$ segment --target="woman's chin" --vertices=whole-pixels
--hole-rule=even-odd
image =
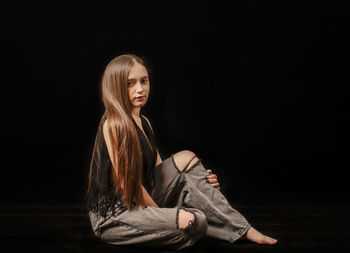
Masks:
[[[146,100],[145,102],[141,102],[133,103],[132,106],[135,107],[142,107],[146,104]]]

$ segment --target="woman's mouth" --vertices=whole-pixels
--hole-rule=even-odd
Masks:
[[[146,96],[139,96],[135,98],[137,101],[141,101],[145,99]]]

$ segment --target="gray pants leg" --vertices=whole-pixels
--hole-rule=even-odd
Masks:
[[[193,208],[181,206],[176,204],[172,205],[166,205],[167,200],[165,195],[162,199],[163,205],[157,203],[160,208],[151,207],[128,210],[113,216],[102,217],[92,212],[89,213],[91,224],[94,232],[96,236],[106,243],[119,246],[126,245],[145,248],[145,247],[171,249],[176,250],[180,250],[191,246],[206,236],[208,226],[205,214],[200,210]],[[166,192],[171,195],[172,190],[176,193],[181,188],[170,188],[163,182],[172,183],[175,187],[177,178],[172,177],[177,174],[167,173],[170,158],[155,168],[155,175],[157,184],[149,194],[154,198],[157,193]],[[194,222],[184,229],[178,228],[178,217],[180,209],[194,213]],[[176,168],[172,166],[172,171],[176,173]]]
[[[163,162],[162,166],[156,167],[155,174],[155,185],[151,195],[155,202],[160,206],[164,207],[177,205],[189,208],[194,208],[201,211],[205,214],[208,224],[207,236],[210,237],[227,241],[232,243],[243,236],[251,226],[241,214],[231,206],[221,192],[206,181],[207,172],[201,161],[199,161],[187,170],[180,171],[176,166],[173,155]]]
[[[201,239],[205,237],[207,229],[207,223],[205,215],[201,211],[190,208],[181,208],[187,211],[192,212],[195,216],[194,222],[185,229],[179,229],[177,220],[180,207],[178,206],[171,208],[162,208],[148,207],[143,209],[141,208],[123,212],[122,214],[109,218],[100,228],[100,239],[109,244],[121,246],[122,245],[145,248],[159,248],[176,250],[180,250],[191,246]]]
[[[106,217],[100,217],[90,211],[90,221],[96,236],[106,243],[114,245],[131,245],[137,247],[143,247],[162,248],[180,250],[193,245],[206,236],[233,242],[242,236],[250,227],[248,223],[240,213],[233,209],[225,198],[218,189],[212,187],[212,185],[206,182],[206,170],[200,161],[193,166],[187,171],[180,172],[177,168],[172,155],[161,164],[155,167],[155,184],[153,189],[149,193],[160,208],[151,207],[134,209],[123,212],[117,215]],[[179,208],[193,213],[195,217],[194,222],[185,229],[178,229],[178,220]]]

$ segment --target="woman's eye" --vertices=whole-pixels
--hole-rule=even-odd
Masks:
[[[148,80],[147,79],[143,79],[142,82],[143,83],[147,83]]]

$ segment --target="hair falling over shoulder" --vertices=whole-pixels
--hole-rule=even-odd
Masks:
[[[123,204],[130,210],[133,205],[142,207],[146,206],[142,191],[142,155],[137,133],[132,120],[130,104],[128,96],[128,74],[130,69],[135,62],[141,63],[145,66],[144,62],[137,56],[128,54],[119,56],[115,58],[106,66],[101,82],[101,88],[102,98],[105,109],[106,123],[107,133],[110,141],[111,153],[109,153],[112,166],[112,174],[110,175],[114,184],[115,192],[122,191],[123,199]]]

